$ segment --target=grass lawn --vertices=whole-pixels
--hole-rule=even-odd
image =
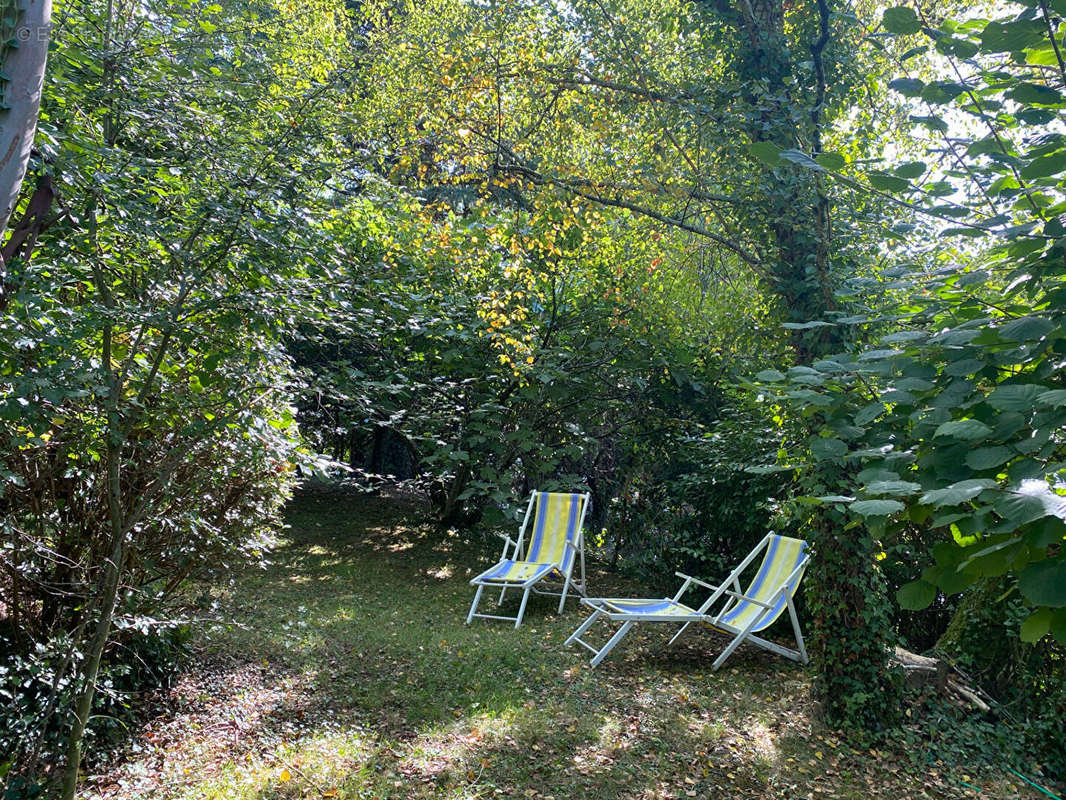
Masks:
[[[797,798],[1038,797],[1006,776],[931,763],[921,747],[854,751],[818,723],[810,694],[811,670],[751,647],[742,647],[718,674],[708,668],[726,640],[704,628],[690,633],[667,649],[667,626],[638,627],[597,670],[588,669],[586,650],[561,645],[583,616],[575,601],[556,617],[557,600],[534,596],[521,629],[494,620],[463,624],[474,591],[467,581],[498,556],[497,540],[440,531],[425,523],[425,510],[410,500],[327,493],[304,496],[291,506],[286,540],[269,569],[243,572],[212,590],[230,623],[201,635],[196,656],[114,761],[93,764],[81,790],[88,798],[492,798]],[[589,581],[594,595],[640,590],[592,563]]]

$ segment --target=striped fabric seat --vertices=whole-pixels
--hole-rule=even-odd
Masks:
[[[584,560],[582,526],[589,504],[589,494],[532,492],[517,542],[506,536],[500,562],[470,581],[478,588],[467,619],[468,624],[476,617],[514,621],[517,629],[524,614],[530,591],[542,594],[557,594],[561,596],[559,607],[560,614],[569,590],[585,595]],[[523,589],[523,595],[517,617],[476,613],[484,586],[500,588],[499,605],[503,601],[508,588]],[[541,581],[554,577],[563,580],[562,592],[552,592],[535,588]],[[576,559],[580,565],[580,580],[572,578]]]
[[[770,538],[760,569],[744,594],[745,599],[734,598],[711,623],[731,631],[744,630],[750,625],[753,632],[763,631],[774,623],[784,611],[805,571],[807,544],[803,540],[775,535]],[[782,593],[779,589],[788,580],[788,590]],[[770,605],[768,609],[752,600]]]
[[[699,612],[683,604],[667,599],[659,600],[622,599],[609,598],[603,600],[604,605],[622,613],[652,615],[660,614],[679,615],[699,615]]]
[[[523,561],[504,560],[478,577],[484,581],[522,583],[528,580],[538,580],[553,572],[557,572],[556,566],[551,563],[542,563]]]
[[[592,666],[598,665],[635,624],[642,622],[680,623],[681,627],[670,641],[675,641],[692,622],[705,623],[732,636],[733,640],[714,662],[711,669],[718,669],[742,642],[747,641],[784,656],[804,663],[808,660],[793,600],[809,560],[807,543],[802,540],[769,533],[719,587],[677,572],[685,581],[674,597],[659,600],[635,598],[583,598],[581,602],[594,611],[567,640],[566,644],[579,644],[593,652]],[[753,635],[771,626],[787,610],[790,616],[797,644],[795,651]],[[623,623],[607,643],[598,648],[580,638],[600,618]],[[701,587],[712,592],[696,609],[680,602],[687,591]],[[764,557],[747,590],[742,592],[739,580],[746,569],[754,563],[761,551]],[[710,610],[717,605],[721,606],[715,614]]]

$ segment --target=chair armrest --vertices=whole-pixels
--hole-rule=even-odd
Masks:
[[[749,602],[767,609],[772,608],[772,605],[756,599],[746,596],[741,593],[726,589],[724,593],[732,596],[744,601]]]
[[[704,587],[713,591],[718,591],[721,587],[714,585],[680,572],[675,572],[675,576],[682,578],[690,583],[694,583]]]

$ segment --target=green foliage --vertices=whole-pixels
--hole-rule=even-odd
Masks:
[[[834,464],[840,471],[830,480],[812,478],[811,501],[848,531],[864,531],[889,542],[939,533],[930,564],[897,592],[903,609],[919,609],[987,580],[1008,578],[1020,606],[1035,616],[1023,629],[1029,641],[1066,629],[1065,492],[1062,483],[1065,417],[1061,408],[1064,298],[1062,265],[1066,247],[1060,220],[1066,163],[1057,157],[1065,143],[1044,126],[1061,116],[1057,95],[1045,82],[1038,55],[1050,46],[1045,8],[1030,2],[1014,17],[926,26],[910,8],[888,9],[882,22],[890,35],[923,35],[948,58],[969,58],[967,84],[900,79],[891,84],[906,97],[919,97],[927,104],[952,106],[974,133],[968,142],[951,133],[956,160],[923,184],[911,184],[925,174],[926,164],[845,175],[838,166],[807,165],[848,185],[866,187],[915,212],[931,234],[984,236],[980,251],[969,248],[947,260],[889,270],[892,301],[866,313],[825,317],[825,322],[865,328],[876,338],[872,347],[830,356],[786,375],[761,374],[760,380],[777,383],[776,397],[817,431],[807,447],[810,476],[827,475]],[[853,298],[877,283],[860,277],[850,293]],[[929,125],[932,135],[948,137],[948,125]],[[1009,65],[994,60],[995,53],[1016,53]]]
[[[93,692],[96,656],[103,655],[97,709],[104,711],[147,653],[158,626],[180,613],[176,593],[189,575],[260,559],[299,469],[315,462],[298,435],[292,409],[292,369],[280,341],[296,320],[322,312],[329,298],[317,289],[339,260],[314,216],[328,206],[323,188],[330,176],[328,123],[336,120],[334,72],[347,44],[344,26],[330,3],[288,7],[161,4],[158,8],[92,2],[56,5],[63,34],[56,39],[43,98],[38,171],[52,174],[61,213],[36,241],[36,249],[11,263],[0,291],[0,566],[0,608],[15,633],[7,635],[3,682],[17,720],[3,749],[19,758],[18,769],[31,783],[41,765],[62,760],[55,748],[71,729],[71,698]],[[113,624],[123,647],[89,644],[94,630],[110,631]],[[308,23],[320,37],[314,50],[301,42]],[[91,721],[100,732],[111,725],[102,713]],[[214,31],[231,28],[223,48]]]

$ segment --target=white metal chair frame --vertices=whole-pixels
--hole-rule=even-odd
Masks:
[[[565,539],[562,563],[554,563],[554,569],[544,574],[522,581],[513,581],[483,578],[483,573],[469,582],[478,587],[465,623],[470,624],[475,617],[481,618],[514,621],[516,629],[520,626],[531,591],[541,595],[560,596],[558,613],[562,613],[568,592],[572,590],[583,596],[587,593],[586,585],[583,528],[585,518],[591,502],[590,493],[579,494],[582,506],[573,540]],[[507,589],[521,589],[523,594],[518,613],[515,617],[477,613],[477,608],[485,586],[500,586],[500,595],[497,601],[497,607],[502,606]],[[496,532],[504,541],[502,553],[498,564],[508,560],[519,561],[530,518],[537,503],[538,491],[532,491],[517,541],[505,534]],[[563,583],[561,591],[553,591],[537,588],[537,584],[551,577],[553,571],[562,574]],[[575,580],[572,575],[575,562],[580,562],[580,580]],[[567,557],[568,550],[575,551],[571,557]],[[535,562],[547,564],[551,562]]]
[[[769,544],[773,536],[771,531],[749,554],[721,585],[716,586],[680,572],[674,573],[685,581],[673,598],[662,598],[683,608],[682,613],[646,614],[624,610],[616,604],[622,602],[633,602],[631,598],[582,598],[581,603],[593,609],[593,614],[578,627],[566,641],[566,645],[577,643],[594,653],[591,667],[597,666],[621,640],[635,624],[642,622],[667,622],[682,623],[682,627],[668,642],[672,645],[693,622],[705,623],[734,637],[727,647],[712,664],[712,670],[717,670],[745,640],[777,654],[805,664],[809,661],[795,608],[793,597],[798,587],[798,582],[810,559],[807,553],[766,602],[744,595],[739,580],[742,573]],[[755,635],[754,631],[768,627],[779,615],[760,626],[769,611],[776,606],[783,594],[797,643],[797,650],[787,648]],[[580,637],[601,617],[624,623],[599,650]],[[721,621],[723,617],[745,601],[763,608],[762,612],[753,616],[742,629]],[[693,609],[679,602],[683,595],[695,585],[711,590],[712,594],[698,608]],[[717,615],[708,613],[710,608],[724,597],[728,598]]]

